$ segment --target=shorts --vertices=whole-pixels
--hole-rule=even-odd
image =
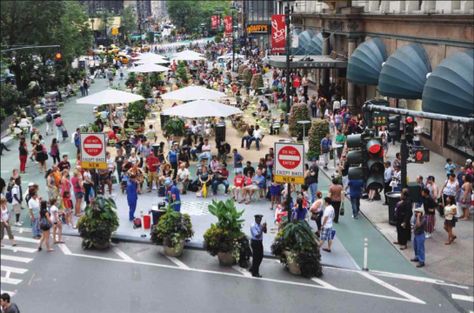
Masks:
[[[281,187],[279,186],[275,186],[271,185],[269,189],[271,197],[272,196],[280,196],[281,194]]]
[[[78,199],[82,199],[84,197],[84,193],[82,192],[76,192],[75,194],[75,198]]]
[[[331,235],[332,237],[332,228],[322,228],[320,235],[320,240],[323,241],[332,240]]]

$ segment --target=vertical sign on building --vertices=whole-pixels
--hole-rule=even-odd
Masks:
[[[218,15],[215,15],[211,16],[211,28],[213,29],[217,29],[219,25],[219,17]]]
[[[225,35],[226,37],[230,37],[232,36],[233,26],[232,16],[225,16],[224,19],[224,25]]]
[[[276,15],[272,15],[271,23],[272,39],[271,41],[272,53],[284,53],[286,45],[286,31],[285,14],[278,14]]]

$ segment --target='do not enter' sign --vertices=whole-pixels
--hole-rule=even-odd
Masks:
[[[279,143],[275,143],[275,149],[274,149],[276,157],[275,160],[275,166],[274,173],[276,182],[287,183],[291,183],[304,184],[304,147],[302,144],[286,143]]]

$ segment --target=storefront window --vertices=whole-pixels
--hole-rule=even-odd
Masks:
[[[474,156],[474,125],[470,124],[463,124],[452,122],[446,122],[446,131],[445,135],[446,145],[450,148],[462,152],[471,157]]]
[[[431,138],[432,134],[432,120],[428,119],[420,118],[416,118],[416,120],[419,126],[421,126],[422,130],[422,134],[430,138]]]

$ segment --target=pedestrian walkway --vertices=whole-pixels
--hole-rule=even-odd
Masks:
[[[436,227],[432,237],[425,241],[426,259],[426,266],[421,270],[415,269],[414,265],[410,265],[415,271],[428,274],[428,275],[451,281],[470,285],[474,285],[474,273],[473,269],[474,259],[474,229],[472,220],[458,222],[454,230],[458,238],[455,244],[448,246],[444,245],[447,235],[443,228],[444,220],[436,213]],[[362,228],[376,230],[372,238],[383,236],[385,242],[393,247],[389,251],[396,251],[392,258],[385,257],[389,250],[380,253],[369,260],[379,263],[389,263],[394,262],[393,266],[397,267],[397,261],[402,259],[409,260],[413,257],[413,250],[410,244],[408,249],[401,251],[391,243],[396,241],[396,228],[388,223],[388,206],[384,205],[382,201],[369,201],[361,199],[361,211],[366,219],[359,219],[358,224],[362,221],[367,225],[371,224],[376,227]],[[422,164],[408,163],[407,170],[409,181],[414,181],[418,175],[422,175],[425,181],[427,176],[433,175],[440,190],[444,183],[446,175],[444,169],[445,159],[436,153],[430,152],[430,162]],[[349,232],[340,234],[347,237],[342,239],[347,249],[358,263],[361,257],[358,252],[351,249],[353,238]],[[400,146],[398,144],[389,146],[388,159],[393,161],[396,153],[400,151]],[[328,178],[335,173],[334,163],[330,162],[328,171],[322,169]],[[345,204],[350,211],[350,202],[346,199]],[[369,248],[371,245],[369,237]]]
[[[0,258],[1,262],[1,293],[7,293],[13,296],[17,294],[17,290],[21,284],[28,280],[28,274],[31,263],[37,255],[38,251],[37,248],[39,240],[31,238],[31,229],[21,229],[21,234],[18,228],[14,228],[13,231],[17,246],[13,246],[9,244],[4,244],[1,248]]]

